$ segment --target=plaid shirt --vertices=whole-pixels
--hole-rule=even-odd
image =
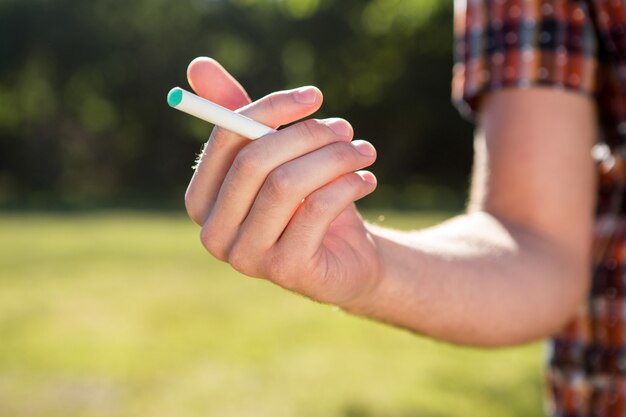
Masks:
[[[453,83],[453,98],[462,113],[471,118],[477,110],[484,93],[504,88],[526,88],[532,86],[571,90],[594,97],[598,110],[598,143],[593,152],[600,171],[593,250],[592,289],[587,301],[565,329],[551,340],[547,376],[549,396],[548,407],[551,416],[570,417],[626,417],[626,204],[624,189],[626,182],[626,64],[626,0],[455,0],[456,61]]]

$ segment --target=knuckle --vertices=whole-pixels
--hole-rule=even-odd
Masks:
[[[234,244],[229,251],[227,256],[227,260],[230,265],[236,270],[243,273],[246,268],[246,260],[242,255],[242,251],[238,248],[237,244]]]
[[[342,164],[353,161],[356,157],[355,153],[355,149],[349,144],[342,142],[337,142],[327,146],[330,153],[330,157],[337,163]]]
[[[332,201],[326,195],[320,194],[314,194],[306,199],[302,209],[305,210],[306,216],[312,218],[318,218],[324,215],[332,206]]]
[[[202,244],[207,251],[216,258],[222,261],[228,261],[228,255],[224,249],[224,247],[220,241],[217,237],[217,234],[211,222],[207,222],[203,227],[200,234],[200,239]]]
[[[307,120],[302,122],[297,125],[298,129],[298,135],[301,136],[313,138],[319,137],[324,132],[321,128],[322,123],[317,120]]]
[[[298,287],[297,272],[294,266],[293,257],[283,250],[277,250],[271,257],[267,267],[268,274],[272,282],[286,289],[296,291]]]
[[[205,196],[200,195],[198,188],[192,183],[185,192],[184,201],[186,211],[189,217],[199,226],[203,226],[214,203],[212,198],[207,199]]]
[[[254,148],[249,146],[244,148],[238,153],[233,162],[231,169],[234,174],[243,176],[248,175],[252,175],[253,172],[258,163],[259,159],[258,154]]]
[[[219,150],[229,146],[232,140],[229,136],[233,134],[219,126],[215,126],[211,134],[204,151],[207,152],[211,150]]]
[[[252,259],[249,255],[247,250],[245,250],[239,243],[234,243],[228,252],[227,259],[228,263],[237,271],[245,275],[252,276],[259,276],[257,268]]]
[[[245,147],[249,140],[220,126],[215,126],[211,134],[204,150],[206,155],[207,154],[216,152],[220,154],[225,153],[229,153],[234,149],[240,150],[241,148]]]
[[[251,145],[249,145],[240,150],[236,156],[235,161],[244,166],[248,166],[252,165],[257,155],[256,149]]]
[[[283,95],[279,93],[273,93],[269,95],[268,94],[266,101],[267,110],[272,114],[277,114],[281,112],[282,110],[283,99]]]
[[[280,167],[276,169],[268,176],[265,187],[267,192],[271,195],[277,197],[281,197],[286,195],[292,191],[292,179],[290,174],[286,168]]]
[[[197,203],[190,192],[186,192],[184,201],[186,210],[188,215],[195,224],[202,225],[203,222],[204,211],[200,209],[199,205]]]

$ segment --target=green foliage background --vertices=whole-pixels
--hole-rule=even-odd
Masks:
[[[0,0],[0,208],[100,207],[109,205],[176,206],[180,214],[108,211],[77,215],[0,213],[0,416],[30,417],[171,416],[303,416],[358,417],[525,416],[542,414],[541,345],[491,352],[462,349],[433,342],[392,328],[358,319],[289,294],[262,281],[243,280],[226,265],[210,259],[198,242],[197,229],[182,213],[182,197],[194,159],[212,127],[167,108],[164,98],[171,87],[185,84],[185,67],[195,56],[215,56],[257,98],[276,90],[312,84],[321,88],[327,100],[317,117],[343,116],[354,125],[357,136],[374,142],[380,156],[373,169],[382,184],[369,200],[378,206],[410,208],[461,206],[471,158],[471,126],[463,122],[449,101],[453,43],[452,0]],[[391,227],[419,228],[443,219],[446,212],[431,216],[387,212]],[[370,211],[365,215],[376,220],[384,212]]]
[[[214,56],[244,84],[253,98],[284,88],[315,84],[325,93],[326,103],[316,117],[339,116],[351,120],[358,136],[372,141],[379,150],[379,160],[373,169],[383,184],[395,186],[392,193],[383,186],[377,198],[392,205],[436,205],[434,199],[456,204],[466,183],[471,151],[470,126],[462,121],[449,102],[452,59],[452,1],[433,0],[88,0],[0,0],[0,205],[34,205],[42,208],[54,204],[82,205],[121,201],[179,202],[191,172],[192,161],[210,132],[210,126],[166,108],[165,95],[173,85],[186,85],[185,67],[195,56]]]

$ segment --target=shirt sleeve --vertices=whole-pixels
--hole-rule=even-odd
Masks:
[[[597,40],[592,18],[585,0],[455,0],[455,63],[453,73],[452,94],[454,103],[462,114],[472,121],[479,111],[481,102],[486,93],[506,88],[526,88],[537,86],[570,90],[586,94],[593,94],[596,87],[597,59]]]

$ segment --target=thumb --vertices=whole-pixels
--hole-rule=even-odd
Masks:
[[[216,103],[231,110],[235,110],[250,103],[251,101],[246,92],[239,82],[220,65],[216,60],[206,57],[200,57],[193,60],[189,65],[187,71],[187,76],[189,83],[195,92],[200,96]]]

